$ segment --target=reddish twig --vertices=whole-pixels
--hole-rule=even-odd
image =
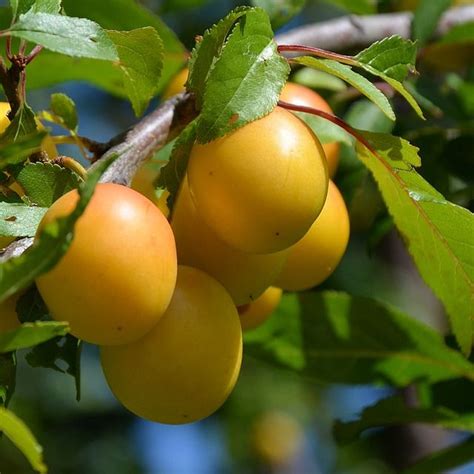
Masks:
[[[353,66],[357,65],[357,61],[353,57],[346,55],[336,53],[319,48],[301,45],[279,45],[277,48],[279,53],[286,52],[300,53],[304,53],[323,58],[335,60],[342,63]]]

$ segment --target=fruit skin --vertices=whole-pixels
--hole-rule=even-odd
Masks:
[[[262,295],[253,302],[242,307],[242,306],[238,308],[243,331],[253,329],[263,324],[269,317],[277,307],[281,299],[282,293],[282,289],[275,287],[269,287]]]
[[[0,133],[4,132],[10,123],[10,121],[7,116],[11,109],[9,102],[0,102]],[[51,137],[48,135],[43,139],[42,146],[42,150],[46,152],[50,158],[54,158],[58,156],[57,150],[55,145]],[[44,127],[39,120],[35,120],[40,130],[44,130]]]
[[[271,253],[285,249],[302,238],[321,211],[326,196],[328,179],[324,153],[318,140],[307,126],[297,116],[277,106],[270,114],[241,128],[234,132],[204,145],[195,144],[191,152],[188,167],[188,180],[192,196],[198,210],[211,229],[230,246],[247,253]]]
[[[0,334],[12,330],[19,328],[21,324],[17,317],[16,306],[19,295],[17,294],[8,298],[4,301],[0,303]]]
[[[280,96],[280,100],[293,104],[306,106],[318,109],[331,114],[335,114],[324,98],[319,95],[318,93],[307,87],[299,84],[288,82],[284,87]],[[327,160],[329,177],[333,178],[336,172],[339,163],[340,145],[338,142],[330,142],[322,144],[322,146]]]
[[[273,282],[280,272],[286,259],[287,251],[283,251],[270,254],[246,254],[229,246],[217,237],[213,231],[204,222],[192,200],[186,177],[183,182],[174,207],[171,224],[175,237],[179,263],[201,269],[219,281],[228,291],[236,305],[241,305],[256,300]]]
[[[217,281],[200,270],[179,265],[176,289],[170,304],[164,315],[151,331],[139,341],[129,345],[101,348],[101,362],[108,383],[114,394],[123,405],[138,416],[157,422],[169,424],[180,424],[192,422],[209,416],[221,406],[230,394],[237,380],[242,360],[242,334],[237,311],[229,295]]]
[[[290,291],[298,291],[307,289],[319,284],[331,275],[344,254],[349,238],[350,228],[347,208],[341,194],[334,183],[330,180],[327,200],[320,215],[306,235],[296,244],[291,248],[283,269],[281,273],[275,281],[275,285]]]
[[[143,195],[153,202],[168,219],[169,211],[167,204],[167,199],[169,195],[169,192],[165,190],[158,198],[153,183],[159,174],[159,170],[156,169],[153,163],[146,162],[138,169],[134,176],[131,184],[131,188]]]
[[[38,288],[54,319],[69,321],[73,335],[88,342],[108,345],[129,343],[140,338],[152,328],[167,308],[174,290],[177,268],[175,241],[170,227],[166,219],[153,203],[135,191],[120,185],[107,183],[98,185],[88,207],[76,224],[74,240],[66,253],[53,269],[36,280]],[[74,208],[79,194],[74,190],[59,198],[50,208],[40,223],[39,230],[57,217],[69,214]]]
[[[171,80],[162,96],[162,100],[166,100],[176,95],[185,91],[185,85],[187,81],[189,72],[188,68],[184,68],[177,74]]]

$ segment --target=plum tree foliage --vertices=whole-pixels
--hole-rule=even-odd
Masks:
[[[462,20],[436,26],[450,2],[417,1],[410,40],[394,35],[368,43],[361,26],[356,43],[342,46],[354,56],[301,44],[283,44],[272,32],[303,8],[304,2],[252,2],[260,7],[240,6],[198,36],[190,53],[159,17],[134,1],[13,0],[2,11],[0,81],[6,98],[0,106],[0,430],[16,444],[37,472],[46,472],[41,447],[32,433],[7,406],[14,393],[18,357],[25,348],[28,365],[63,371],[56,363],[63,360],[80,396],[80,361],[82,341],[99,345],[104,376],[117,399],[135,415],[160,423],[181,424],[207,418],[222,406],[238,382],[243,353],[301,374],[317,383],[378,384],[404,389],[410,386],[425,395],[417,407],[391,396],[364,410],[356,421],[334,423],[337,442],[351,441],[367,428],[421,422],[473,433],[474,405],[459,401],[452,392],[439,396],[443,383],[474,389],[474,367],[471,354],[474,338],[472,174],[465,155],[472,146],[472,67],[452,61],[447,58],[467,57],[474,38],[471,24]],[[422,278],[443,306],[448,326],[443,335],[390,304],[377,291],[378,271],[365,272],[371,297],[360,296],[360,281],[345,285],[355,275],[353,254],[363,241],[372,253],[393,228],[399,233]],[[160,106],[105,144],[80,135],[75,102],[64,93],[53,93],[48,109],[34,111],[27,103],[30,87],[51,87],[70,80],[83,81],[128,101],[139,118],[156,96]],[[295,420],[271,413],[253,427],[255,448],[263,461],[279,467],[300,448],[302,434]],[[451,468],[464,460],[462,444],[432,456]],[[328,0],[355,13],[376,13],[375,3]],[[351,242],[349,217],[365,215],[363,231]],[[61,154],[63,144],[74,144],[85,159],[79,160]],[[424,47],[416,75],[417,42]],[[447,55],[431,60],[440,51]]]

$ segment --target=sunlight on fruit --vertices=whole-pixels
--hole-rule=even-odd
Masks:
[[[283,250],[302,238],[319,214],[326,198],[328,182],[326,162],[320,143],[306,125],[297,116],[277,106],[270,114],[235,131],[224,137],[203,145],[195,144],[191,152],[188,168],[188,179],[192,197],[202,217],[217,235],[228,244],[244,252],[255,253],[269,253]]]
[[[221,406],[230,394],[237,380],[240,369],[242,356],[242,334],[237,311],[230,297],[221,284],[200,270],[179,265],[176,288],[169,306],[163,317],[147,335],[133,344],[101,348],[102,367],[110,387],[120,402],[131,411],[141,417],[161,423],[180,424],[192,422],[209,416]]]
[[[174,237],[166,219],[153,203],[135,191],[117,184],[99,184],[88,206],[76,225],[75,237],[70,248],[54,268],[37,279],[38,288],[53,317],[57,320],[70,322],[72,334],[88,342],[99,344],[121,344],[135,341],[149,331],[164,313],[170,301],[176,281],[177,263]],[[39,226],[39,231],[56,218],[70,213],[77,202],[78,194],[75,190],[64,195],[51,206]]]
[[[175,76],[171,80],[163,94],[162,97],[163,100],[166,100],[180,93],[185,91],[185,85],[188,78],[188,74],[189,72],[188,68],[184,68]]]

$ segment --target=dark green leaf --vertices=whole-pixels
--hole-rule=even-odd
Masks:
[[[0,354],[0,405],[7,407],[14,392],[16,384],[16,357],[15,352],[8,352],[10,353]]]
[[[0,236],[25,237],[31,237],[35,235],[39,223],[46,212],[48,208],[35,207],[20,203],[8,203],[0,201]]]
[[[24,422],[17,417],[12,412],[0,407],[0,429],[24,455],[30,463],[33,469],[41,474],[45,474],[47,470],[46,466],[43,461],[42,448],[37,441],[34,436]]]
[[[222,136],[238,128],[271,112],[276,104],[289,73],[289,64],[277,51],[268,17],[263,10],[256,9],[248,12],[234,28],[208,77],[205,90],[202,110],[198,120],[197,139],[200,143],[205,143]]]
[[[451,5],[452,0],[421,0],[416,8],[412,25],[413,38],[418,39],[422,45],[431,37],[434,32],[442,13]]]
[[[77,131],[78,121],[76,106],[74,102],[71,98],[66,95],[62,93],[55,93],[51,95],[51,109],[54,114],[58,117],[63,125],[68,129],[73,131]]]
[[[450,446],[440,451],[435,452],[420,460],[413,466],[405,470],[400,474],[423,474],[439,472],[446,472],[457,467],[473,461],[474,445],[474,436],[472,436],[461,443]]]
[[[2,143],[2,139],[0,137],[0,169],[4,168],[8,165],[20,163],[24,161],[33,153],[41,150],[43,140],[47,133],[43,131],[36,131],[31,134],[20,136],[16,141],[7,143]]]
[[[195,120],[186,127],[175,141],[169,161],[161,170],[157,183],[158,187],[165,188],[171,193],[168,199],[168,206],[171,211],[182,180],[186,174],[187,166],[191,150],[196,138],[197,121]]]
[[[64,337],[57,337],[39,345],[37,345],[26,355],[26,359],[29,365],[34,368],[39,367],[47,368],[71,375],[75,379],[76,389],[76,399],[80,401],[80,358],[82,346],[81,341],[69,334]],[[63,370],[57,362],[65,363],[67,367]]]
[[[247,334],[245,338],[247,354],[302,372],[304,376],[317,381],[329,383],[370,384],[382,382],[402,387],[416,381],[424,380],[430,383],[462,377],[474,380],[474,366],[465,359],[458,352],[447,347],[439,334],[432,329],[394,308],[368,298],[351,296],[344,293],[326,291],[318,293],[288,294],[283,297],[282,303],[269,321],[258,329]]]
[[[439,44],[449,44],[466,43],[470,43],[474,42],[474,22],[468,22],[454,26],[446,33],[438,43]]]
[[[22,104],[22,105],[0,138],[0,144],[6,144],[17,141],[21,137],[30,135],[37,131],[37,126],[34,113],[30,107],[26,104]]]
[[[392,425],[400,425],[412,423],[423,423],[430,424],[445,428],[462,430],[467,431],[474,431],[474,413],[466,414],[460,414],[442,407],[428,408],[419,408],[407,407],[401,395],[391,397],[381,400],[374,405],[364,409],[358,420],[346,422],[337,421],[334,427],[334,434],[338,443],[345,443],[353,441],[364,431],[370,428]]]
[[[17,302],[16,307],[18,318],[22,323],[50,319],[49,312],[35,285],[33,285],[23,293],[22,293]]]
[[[317,59],[317,58],[304,56],[306,57],[295,58],[292,61],[336,76],[350,84],[378,106],[388,118],[395,121],[395,115],[389,102],[385,95],[369,81],[359,74],[355,72],[348,66],[332,60]]]
[[[0,334],[0,353],[5,353],[34,346],[41,343],[58,336],[62,336],[68,333],[69,327],[67,322],[46,322],[23,323],[18,329],[16,329],[6,332]]]
[[[108,35],[114,43],[119,56],[119,66],[123,73],[125,89],[131,102],[136,115],[141,115],[145,110],[153,96],[158,92],[158,86],[163,64],[163,44],[156,30],[151,27],[146,27],[126,32],[122,31],[108,31]]]
[[[202,105],[206,81],[212,66],[216,59],[220,55],[226,39],[235,23],[242,17],[251,10],[247,7],[239,7],[231,12],[224,18],[214,25],[204,33],[203,37],[196,45],[192,52],[189,62],[189,67],[190,71],[188,81],[188,89],[195,94],[197,107],[200,109]]]
[[[334,4],[343,8],[353,13],[358,14],[370,14],[376,12],[376,0],[324,0],[327,2]]]
[[[307,0],[281,0],[277,1],[273,0],[252,0],[252,3],[255,7],[259,7],[265,10],[270,18],[273,28],[277,29],[284,25],[288,22],[301,11]]]
[[[75,18],[45,13],[35,13],[29,12],[20,16],[18,21],[8,30],[11,35],[41,45],[50,50],[70,56],[114,61],[118,60],[116,48],[105,32],[98,24],[83,18]]]
[[[378,185],[388,209],[404,239],[421,275],[443,303],[449,316],[452,329],[464,353],[469,353],[473,342],[474,326],[474,315],[471,310],[474,305],[473,281],[474,277],[474,216],[468,210],[448,202],[411,167],[420,165],[417,149],[401,138],[388,135],[363,132],[364,136],[378,153],[376,157],[364,146],[358,145],[359,157],[372,173]]]
[[[97,164],[95,170],[79,188],[80,198],[74,210],[67,217],[59,218],[45,227],[32,247],[25,251],[22,255],[8,259],[0,264],[0,302],[30,285],[36,277],[52,268],[61,258],[71,244],[73,237],[74,225],[84,211],[94,191],[95,186],[105,170],[116,157],[112,155],[109,159]]]
[[[416,43],[398,36],[390,36],[374,43],[369,47],[358,53],[354,58],[361,64],[370,66],[374,70],[382,72],[388,77],[392,78],[400,82],[404,80],[409,72],[414,72],[417,52]]]
[[[69,191],[78,187],[81,181],[77,174],[70,170],[51,163],[44,163],[39,162],[28,164],[22,168],[16,176],[16,180],[22,187],[29,201],[35,205],[48,208],[61,196]]]
[[[135,0],[63,0],[63,5],[68,15],[91,19],[100,24],[103,28],[111,30],[132,30],[138,28],[151,26],[156,29],[164,45],[164,60],[161,78],[157,87],[160,92],[170,79],[181,69],[186,59],[186,50],[172,30],[158,17]],[[94,82],[98,85],[106,80],[97,76],[101,73],[96,72]],[[86,80],[91,80],[92,71],[84,71],[87,75]],[[81,72],[76,69],[76,74]]]

